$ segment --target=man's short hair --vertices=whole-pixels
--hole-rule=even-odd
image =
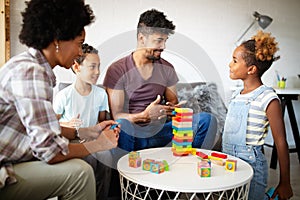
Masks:
[[[175,26],[172,21],[168,20],[163,12],[161,12],[155,9],[151,9],[151,10],[146,11],[140,15],[140,16],[137,28],[137,33],[141,33],[147,35],[155,33],[161,33],[169,35],[169,34],[173,34],[175,29]]]

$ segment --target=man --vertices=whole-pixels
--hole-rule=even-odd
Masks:
[[[19,37],[21,42],[30,48],[26,51],[12,58],[0,70],[0,199],[46,199],[51,197],[58,196],[62,199],[87,199],[92,200],[96,199],[95,181],[92,169],[84,160],[73,158],[82,158],[96,152],[108,150],[117,146],[119,128],[109,130],[114,121],[106,121],[91,127],[79,129],[79,135],[75,129],[60,127],[52,106],[52,96],[55,83],[54,66],[60,66],[69,69],[76,58],[82,54],[81,46],[85,38],[85,26],[93,22],[94,16],[89,6],[85,4],[83,0],[31,0],[26,3],[26,10],[22,12],[23,20],[22,28]],[[69,143],[67,139],[73,139],[77,136],[82,137],[93,137],[94,140],[83,143]]]
[[[118,147],[126,151],[138,150],[148,148],[165,146],[171,142],[172,138],[172,123],[167,116],[170,116],[175,107],[181,107],[178,103],[176,88],[176,83],[178,82],[178,78],[172,64],[161,58],[161,54],[165,48],[166,42],[170,34],[174,34],[175,26],[172,22],[167,19],[163,12],[152,9],[141,14],[137,28],[137,49],[129,55],[113,63],[108,69],[105,77],[104,82],[108,95],[111,112],[114,119],[121,119],[122,128],[118,144]],[[192,145],[197,148],[201,147],[205,137],[209,134],[213,141],[216,133],[216,125],[211,124],[216,123],[216,119],[207,113],[198,113],[193,116],[193,125],[194,139]]]

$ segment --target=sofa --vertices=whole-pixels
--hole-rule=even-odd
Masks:
[[[178,83],[177,85],[178,101],[187,100],[187,102],[184,106],[193,109],[193,113],[206,112],[210,113],[216,117],[218,126],[216,135],[215,144],[213,150],[221,150],[221,137],[224,125],[227,109],[220,95],[219,94],[218,89],[216,84],[212,82],[194,82],[190,83]],[[60,90],[71,84],[71,83],[60,82],[58,85],[58,90]],[[98,84],[98,86],[103,88],[102,84]]]

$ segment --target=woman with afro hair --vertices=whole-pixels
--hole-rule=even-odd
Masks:
[[[22,12],[23,20],[22,28],[19,37],[21,42],[30,48],[26,51],[12,58],[0,69],[0,193],[1,199],[45,199],[57,196],[61,199],[96,199],[95,182],[93,171],[90,165],[81,159],[95,152],[104,151],[116,147],[119,133],[119,127],[109,130],[114,121],[105,121],[93,126],[80,129],[80,135],[86,135],[95,139],[84,143],[69,143],[69,139],[74,139],[79,133],[73,128],[60,127],[52,106],[53,88],[56,83],[53,68],[57,66],[69,69],[76,58],[82,55],[82,47],[85,37],[85,27],[94,21],[93,10],[81,0],[32,0],[26,2],[26,10]]]

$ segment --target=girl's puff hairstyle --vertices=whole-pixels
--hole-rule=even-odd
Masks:
[[[86,25],[88,25],[93,22],[95,17],[89,5],[85,5],[84,0],[32,0],[26,2],[27,7],[22,14],[23,18],[23,22],[21,31],[19,36],[20,42],[28,46],[36,49],[41,50],[49,46],[49,44],[55,40],[69,41],[80,35]]]
[[[277,46],[278,43],[275,41],[275,37],[271,37],[271,33],[265,33],[261,31],[257,31],[259,32],[249,40],[242,43],[241,46],[243,46],[246,50],[243,54],[243,58],[248,66],[255,65],[258,69],[258,75],[261,77],[264,73],[266,71],[271,67],[272,63],[280,58],[280,56],[275,57],[275,53],[280,49]]]
[[[87,44],[87,43],[83,43],[85,44],[82,44],[82,50],[83,54],[74,60],[79,64],[81,64],[84,60],[86,58],[87,54],[98,54],[98,50],[94,48],[94,47]]]

